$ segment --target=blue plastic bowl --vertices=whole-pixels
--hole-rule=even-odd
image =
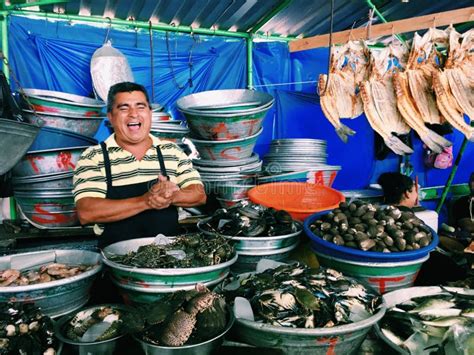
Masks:
[[[439,238],[436,232],[430,228],[432,233],[432,242],[426,247],[411,251],[385,253],[381,252],[364,251],[352,248],[337,245],[333,243],[326,241],[311,231],[310,226],[313,222],[330,212],[329,211],[315,213],[304,220],[304,230],[306,234],[311,240],[312,248],[318,251],[319,253],[346,260],[366,262],[387,262],[410,261],[422,258],[425,256],[437,246],[439,242]]]
[[[88,146],[97,144],[97,139],[92,138],[65,130],[49,127],[42,127],[38,135],[31,146],[30,145],[29,151],[46,150],[50,149],[63,148],[84,146]]]

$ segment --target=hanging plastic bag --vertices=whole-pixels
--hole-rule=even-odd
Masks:
[[[111,41],[107,41],[104,45],[95,51],[91,59],[90,70],[94,89],[96,93],[103,101],[107,101],[107,97],[110,87],[117,83],[126,81],[133,82],[134,78],[131,69],[125,56],[118,50],[112,47]]]
[[[426,151],[424,160],[425,166],[440,169],[446,169],[451,167],[453,163],[453,157],[452,146],[444,148],[442,152],[438,154],[428,150]]]

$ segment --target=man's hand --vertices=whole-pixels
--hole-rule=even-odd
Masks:
[[[174,195],[179,191],[179,187],[174,183],[170,181],[165,177],[159,174],[158,182],[154,184],[146,195],[148,205],[152,208],[157,209],[161,209],[169,207],[171,205]]]

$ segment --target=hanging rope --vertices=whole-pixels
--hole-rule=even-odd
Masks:
[[[151,76],[151,86],[152,100],[150,101],[154,102],[155,98],[154,87],[154,57],[153,38],[152,27],[152,23],[153,22],[149,21],[149,34],[150,52],[150,56]]]
[[[322,93],[318,92],[319,97],[320,96],[324,96],[326,94],[328,86],[330,79],[331,59],[332,55],[332,36],[333,32],[334,12],[334,0],[331,0],[331,10],[330,23],[329,42],[328,63],[328,72],[326,81],[324,89]]]
[[[183,89],[186,85],[187,84],[181,85],[180,86],[178,82],[177,81],[172,60],[169,42],[169,35],[168,31],[164,34],[166,34],[166,45],[169,65],[172,76],[172,79],[175,85],[179,90]],[[193,72],[192,52],[195,45],[198,41],[198,37],[192,32],[191,31],[191,36],[193,41],[191,47],[189,51],[188,61],[189,73],[189,77],[187,81],[187,82],[191,88],[193,84],[192,78]],[[177,53],[177,48],[176,50],[176,55]]]
[[[108,41],[111,28],[112,24],[112,21],[110,17],[106,17],[106,18],[109,22],[107,29],[105,38],[103,43],[105,44]]]

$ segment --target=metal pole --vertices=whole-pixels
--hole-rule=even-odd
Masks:
[[[8,61],[9,54],[8,47],[8,20],[7,15],[4,11],[0,14],[1,24],[1,30],[2,42],[1,47],[4,58]],[[3,61],[3,71],[5,76],[8,81],[10,76],[8,68],[6,65],[5,61]]]
[[[253,86],[253,40],[251,35],[246,41],[247,47],[247,88],[252,90]]]
[[[448,178],[447,182],[444,188],[439,202],[436,209],[436,212],[439,213],[443,205],[448,193],[455,175],[456,173],[463,154],[467,146],[468,142],[467,138],[465,136],[461,146],[450,174]]]

